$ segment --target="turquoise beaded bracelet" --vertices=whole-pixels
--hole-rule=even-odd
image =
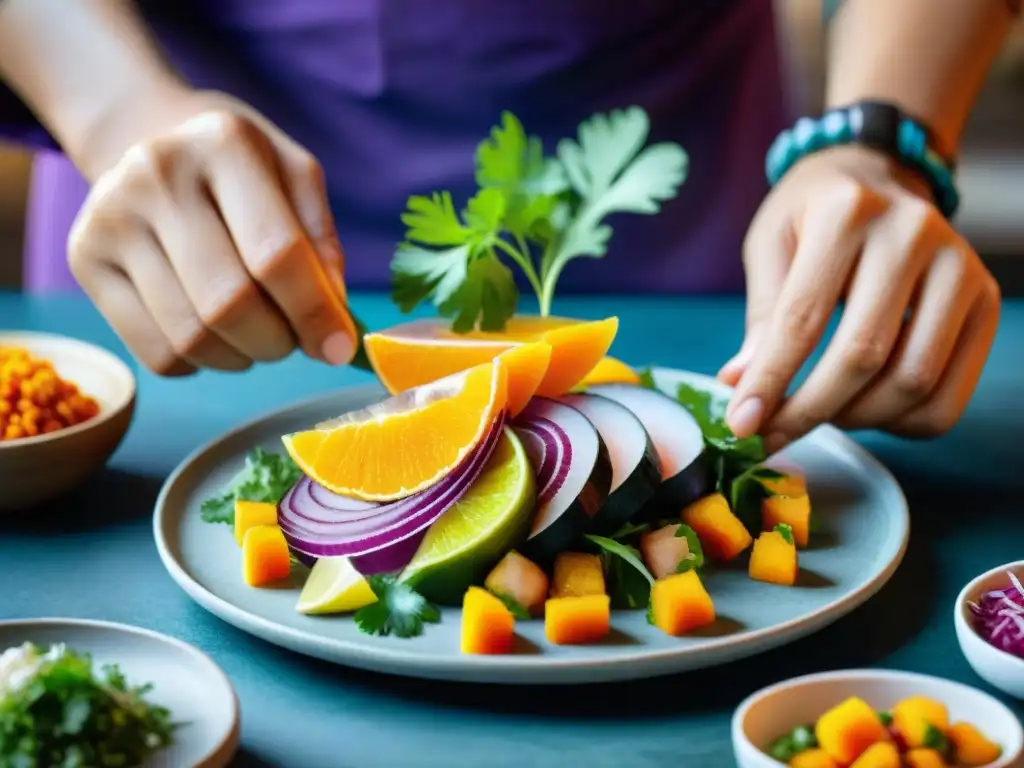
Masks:
[[[934,149],[930,133],[925,126],[901,112],[897,106],[881,102],[865,101],[828,111],[817,119],[805,117],[798,120],[792,128],[782,132],[771,146],[766,157],[766,171],[769,183],[774,186],[797,161],[810,154],[831,147],[849,144],[861,144],[885,153],[901,164],[921,174],[929,183],[939,208],[947,218],[952,218],[959,205],[959,193],[954,181],[955,166]]]

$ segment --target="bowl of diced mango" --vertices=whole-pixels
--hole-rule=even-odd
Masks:
[[[135,379],[129,367],[110,351],[73,338],[50,334],[19,331],[0,332],[0,479],[0,513],[36,506],[65,493],[103,466],[121,443],[132,419],[135,401]]]
[[[795,678],[755,692],[738,707],[732,722],[732,739],[739,768],[966,768],[1010,768],[1018,765],[1024,751],[1024,731],[1015,715],[994,697],[965,685],[937,677],[897,671],[865,669],[829,672]]]

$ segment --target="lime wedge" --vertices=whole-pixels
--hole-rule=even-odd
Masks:
[[[324,614],[352,612],[372,603],[377,599],[365,577],[356,570],[347,557],[330,557],[317,560],[311,570],[301,593],[296,610],[304,614]]]
[[[402,574],[402,580],[410,583],[426,598],[440,604],[460,605],[467,587],[482,581],[488,571],[507,551],[524,540],[532,515],[536,494],[535,478],[522,445],[511,429],[506,428],[490,460],[477,480],[462,498],[431,526],[410,563]]]

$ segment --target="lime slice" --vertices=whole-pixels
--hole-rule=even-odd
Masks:
[[[296,610],[304,614],[324,614],[352,612],[372,603],[377,599],[365,577],[356,570],[347,557],[330,557],[317,560],[311,570],[301,593]]]
[[[524,540],[531,520],[536,494],[534,475],[522,445],[511,429],[506,428],[490,460],[477,480],[462,498],[431,526],[410,563],[402,574],[402,580],[410,582],[425,598],[441,604],[460,605],[465,591],[473,584],[481,582],[487,572],[507,551]]]

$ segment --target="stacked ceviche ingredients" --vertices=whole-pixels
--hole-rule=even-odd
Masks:
[[[1002,748],[985,736],[977,726],[967,722],[951,722],[947,708],[943,702],[923,696],[912,696],[898,702],[888,709],[879,711],[861,698],[851,697],[824,712],[813,724],[801,724],[774,740],[766,749],[767,754],[793,768],[963,768],[986,766],[996,761],[1002,755]]]
[[[0,766],[32,768],[40,767],[85,768],[108,766],[131,768],[143,765],[152,755],[171,744],[173,729],[169,711],[146,701],[151,686],[132,687],[115,665],[96,670],[90,657],[58,644],[45,649],[26,643],[0,653]]]
[[[1008,582],[1006,587],[984,593],[976,602],[969,603],[973,616],[974,629],[990,644],[1017,657],[1024,659],[1024,586],[1019,578],[1012,572],[1007,572]]]
[[[394,300],[405,311],[430,300],[441,317],[414,321],[363,336],[365,361],[392,397],[282,438],[287,455],[255,450],[228,489],[202,506],[204,520],[233,524],[246,583],[256,587],[305,578],[297,609],[304,614],[353,613],[360,630],[372,634],[414,637],[443,616],[437,605],[463,606],[462,649],[468,653],[510,653],[516,622],[542,618],[551,643],[596,643],[609,632],[612,608],[644,610],[650,622],[671,636],[694,632],[716,620],[704,562],[737,563],[745,555],[750,578],[784,587],[798,581],[798,552],[811,537],[811,508],[805,481],[797,469],[766,465],[761,439],[736,439],[724,422],[725,402],[686,384],[663,393],[648,376],[607,355],[618,330],[618,318],[584,321],[550,316],[556,281],[570,260],[605,256],[612,230],[605,217],[615,213],[653,214],[676,195],[686,173],[687,155],[675,143],[645,145],[650,130],[645,112],[634,108],[591,117],[551,155],[508,113],[475,153],[478,190],[460,215],[447,191],[411,198],[402,219],[408,231],[393,260]],[[537,296],[539,316],[516,314],[519,296],[509,263],[519,268]]]

